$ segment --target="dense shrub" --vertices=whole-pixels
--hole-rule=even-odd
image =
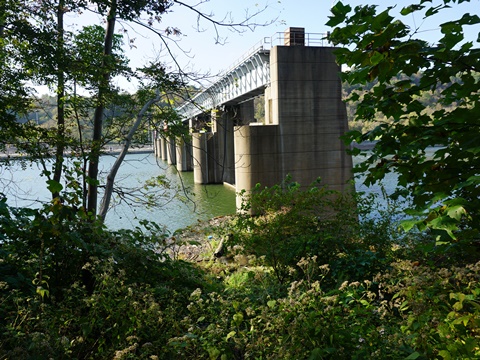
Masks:
[[[480,357],[480,286],[480,263],[460,268],[455,267],[434,269],[408,261],[392,263],[391,270],[377,276],[374,281],[350,282],[346,281],[335,290],[325,294],[322,282],[295,281],[289,284],[289,293],[284,297],[257,302],[239,295],[231,297],[216,293],[204,293],[198,289],[190,296],[189,315],[180,322],[184,330],[183,335],[170,339],[169,346],[177,350],[176,358],[201,359],[415,359],[471,359]],[[328,267],[322,267],[322,273],[328,272]]]
[[[54,358],[113,358],[117,351],[139,355],[150,354],[152,344],[159,343],[154,348],[157,352],[170,336],[174,335],[176,322],[181,315],[190,292],[199,287],[208,286],[201,271],[184,262],[170,260],[166,254],[166,233],[153,224],[145,223],[145,229],[111,232],[73,207],[57,202],[38,210],[9,208],[3,199],[0,203],[0,232],[2,236],[0,267],[0,314],[2,318],[0,325],[0,358],[31,359]]]
[[[305,189],[288,178],[284,184],[264,189],[259,184],[245,200],[243,208],[244,212],[236,217],[225,231],[233,234],[234,241],[230,244],[240,246],[241,251],[260,257],[264,257],[267,265],[271,266],[280,281],[286,281],[306,276],[297,264],[301,259],[315,257],[317,264],[329,264],[331,269],[328,281],[332,286],[340,283],[347,279],[351,281],[371,278],[379,271],[384,270],[393,259],[400,257],[404,246],[400,247],[399,243],[404,244],[408,239],[399,237],[398,224],[392,217],[391,208],[380,209],[374,199],[331,191],[321,185],[319,181]],[[249,216],[253,210],[255,216]]]
[[[244,214],[234,217],[226,228],[218,228],[216,237],[229,235],[228,252],[221,261],[208,260],[194,265],[168,257],[166,251],[171,244],[162,228],[145,222],[142,229],[110,231],[67,204],[54,203],[40,210],[13,209],[0,200],[0,304],[0,358],[23,359],[212,359],[480,359],[480,264],[468,258],[454,262],[466,251],[459,242],[452,253],[453,261],[444,261],[450,249],[426,246],[435,243],[427,233],[406,236],[399,233],[393,206],[381,211],[367,199],[345,198],[318,186],[302,190],[297,184],[258,191],[252,197],[257,213],[254,217]]]

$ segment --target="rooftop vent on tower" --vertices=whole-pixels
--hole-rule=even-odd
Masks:
[[[284,45],[287,46],[305,46],[305,30],[304,28],[296,27],[291,27],[287,29],[286,28],[284,35]]]

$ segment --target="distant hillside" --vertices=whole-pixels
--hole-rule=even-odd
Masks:
[[[378,114],[376,121],[370,122],[365,122],[361,120],[354,120],[354,116],[358,103],[363,97],[366,92],[374,87],[376,83],[372,83],[366,86],[366,90],[361,91],[345,82],[343,85],[343,98],[345,99],[349,97],[352,92],[358,92],[360,99],[359,101],[351,103],[347,101],[347,114],[349,121],[349,126],[351,130],[357,130],[363,132],[363,133],[373,129],[382,122],[387,122],[390,120],[381,114]],[[442,103],[442,98],[441,91],[444,89],[446,84],[438,84],[436,88],[432,89],[425,89],[417,99],[420,103],[426,107],[425,112],[426,115],[430,115],[435,111],[442,109],[451,110],[457,105],[455,103],[446,107]],[[414,75],[410,78],[413,84],[419,85],[421,73]],[[458,76],[451,79],[451,83],[462,83],[461,79]],[[480,81],[480,74],[477,74],[477,81]],[[400,75],[399,80],[403,79]]]

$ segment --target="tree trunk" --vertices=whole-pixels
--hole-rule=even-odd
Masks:
[[[1,15],[0,16],[0,39],[3,38],[4,38],[5,20],[5,15],[3,15],[5,12],[5,9],[2,9],[2,13],[4,13]]]
[[[64,107],[65,89],[65,79],[64,68],[65,64],[64,33],[64,10],[65,4],[64,0],[60,0],[58,4],[57,13],[57,56],[56,54],[57,62],[57,133],[56,150],[53,180],[60,183],[62,174],[63,160],[63,155],[65,147],[65,111]],[[52,193],[52,197],[55,198],[59,196],[58,192]]]
[[[108,90],[110,78],[110,72],[107,68],[106,61],[112,55],[112,51],[116,18],[117,2],[113,0],[108,16],[103,55],[102,66],[105,70],[103,77],[100,81],[98,92],[98,103],[95,111],[93,125],[93,133],[91,155],[90,153],[88,175],[89,179],[87,203],[87,212],[93,215],[96,214],[98,190],[98,174],[99,160],[102,147],[102,132],[105,103],[104,103],[106,94]]]
[[[135,121],[125,139],[125,143],[120,154],[116,160],[109,173],[107,177],[106,185],[104,195],[102,199],[100,208],[99,213],[99,217],[103,222],[107,214],[113,191],[113,187],[116,175],[120,166],[122,163],[127,153],[131,143],[133,137],[138,128],[142,122],[145,114],[147,112],[151,105],[160,100],[160,93],[158,89],[155,97],[146,102],[138,114]]]

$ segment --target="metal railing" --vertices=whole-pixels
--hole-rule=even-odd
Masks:
[[[228,69],[221,72],[219,76],[220,77],[228,73],[256,53],[263,50],[268,51],[275,46],[281,46],[285,45],[286,39],[286,34],[283,32],[278,32],[269,37],[265,37],[254,45],[240,57],[234,61],[232,65]],[[292,36],[295,43],[299,40],[303,40],[304,46],[325,47],[333,47],[332,43],[328,39],[330,33],[303,33],[301,34],[293,33],[289,35]]]
[[[239,76],[239,68],[252,61],[252,59],[256,59],[256,68],[262,70],[268,63],[268,54],[273,47],[281,45],[286,46],[311,46],[326,47],[333,46],[328,39],[328,33],[316,33],[292,32],[288,33],[278,32],[270,37],[266,37],[257,43],[246,52],[239,58],[226,70],[221,72],[215,81],[195,96],[189,101],[177,108],[181,115],[188,116],[202,112],[202,108],[210,106],[216,106],[219,102],[229,99],[228,95],[223,93],[226,87],[222,83],[234,82],[239,91],[238,80],[243,77],[241,73]],[[263,74],[261,81],[265,82],[269,81],[269,74]],[[223,90],[221,96],[214,93],[221,89]]]

